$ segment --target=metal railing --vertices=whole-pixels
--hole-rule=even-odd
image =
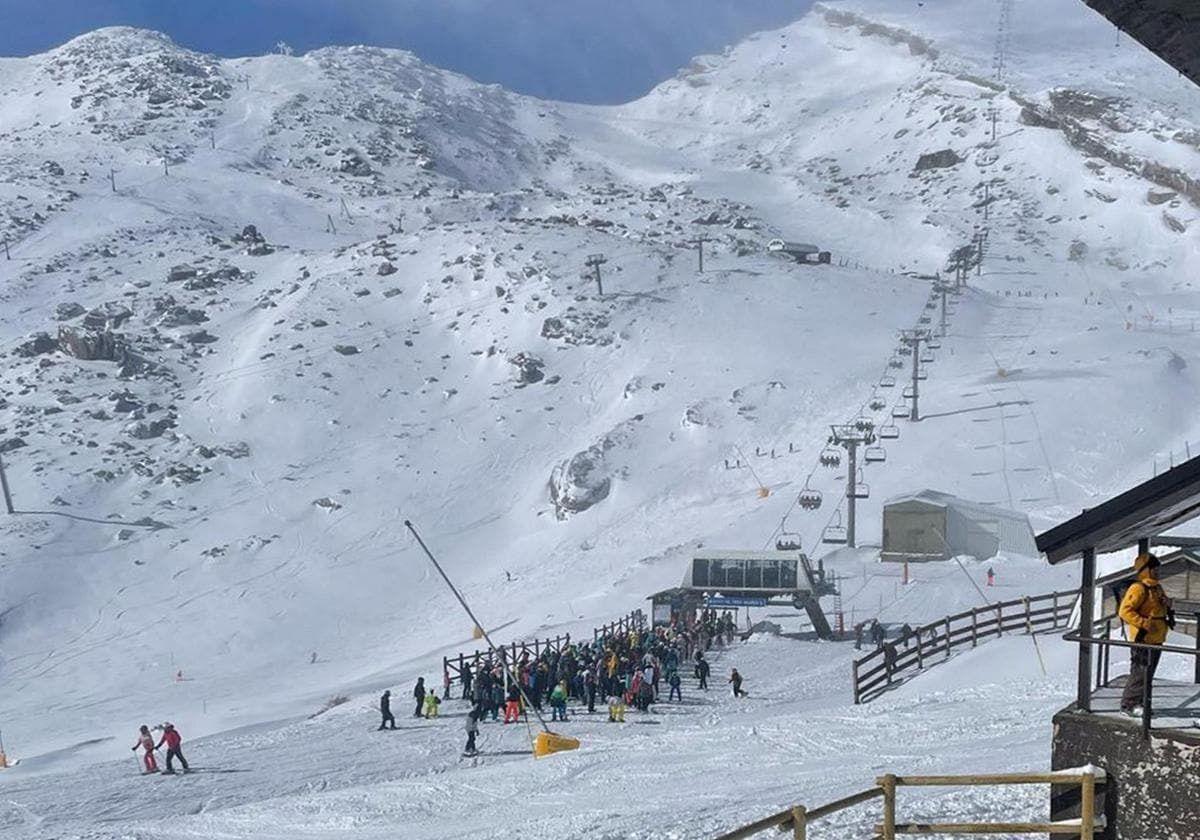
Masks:
[[[773,828],[793,833],[794,840],[807,840],[809,825],[816,820],[878,798],[883,798],[882,822],[874,826],[875,837],[885,840],[895,840],[897,835],[975,834],[982,835],[1003,833],[1072,836],[1090,840],[1105,829],[1105,820],[1096,807],[1096,785],[1105,783],[1106,775],[1103,769],[1089,766],[1067,770],[1031,773],[942,776],[900,776],[889,774],[876,778],[875,787],[813,809],[797,806],[779,812],[719,836],[716,840],[743,840]],[[993,787],[1031,784],[1078,785],[1080,789],[1080,818],[1040,822],[971,822],[939,823],[923,822],[899,823],[896,818],[896,790],[901,787]]]
[[[1067,641],[1101,648],[1101,653],[1096,659],[1095,689],[1111,685],[1110,672],[1111,650],[1115,647],[1186,655],[1194,658],[1194,681],[1200,685],[1200,613],[1194,617],[1197,624],[1196,647],[1190,648],[1174,645],[1137,643],[1111,637],[1113,623],[1120,620],[1114,615],[1095,623],[1095,627],[1104,626],[1105,636],[1083,636],[1077,631],[1069,632],[1062,637]],[[1144,738],[1149,738],[1151,728],[1153,679],[1143,679],[1141,729]],[[1090,712],[1090,707],[1082,710]]]
[[[853,691],[855,704],[868,702],[902,683],[905,677],[949,659],[954,649],[974,648],[982,641],[1012,632],[1031,634],[1039,630],[1057,629],[1065,626],[1071,617],[1078,589],[1019,598],[972,609],[916,628],[908,637],[884,643],[875,650],[853,662]]]

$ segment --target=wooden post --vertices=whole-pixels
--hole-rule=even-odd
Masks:
[[[1094,590],[1095,576],[1095,550],[1089,547],[1082,551],[1080,599],[1080,624],[1078,633],[1082,641],[1079,643],[1077,685],[1077,705],[1081,711],[1091,712],[1091,687],[1092,646],[1087,642],[1092,638],[1093,628]]]
[[[945,634],[946,640],[946,658],[950,658],[951,646],[950,624],[948,616],[944,621]]]
[[[887,774],[878,781],[884,792],[883,820],[882,831],[882,840],[895,840],[896,816],[896,777],[892,774]]]
[[[996,612],[997,630],[997,636],[1003,636],[1002,612],[1001,605],[997,604],[995,608]]]
[[[922,634],[920,629],[916,630],[917,640],[917,654],[918,668],[923,670],[923,647]]]
[[[794,836],[794,840],[807,840],[807,815],[805,806],[796,806],[791,809]]]
[[[858,661],[854,660],[852,663],[853,695],[854,704],[857,705],[861,703],[859,684],[859,676],[858,672],[859,666]]]
[[[1081,830],[1080,834],[1081,840],[1093,840],[1095,828],[1095,774],[1089,770],[1084,776],[1081,782]]]
[[[977,612],[972,609],[972,616],[971,639],[973,648],[977,646]]]

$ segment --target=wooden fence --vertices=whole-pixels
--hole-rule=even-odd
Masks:
[[[1014,632],[1031,634],[1037,631],[1065,627],[1070,618],[1079,591],[1071,590],[1015,599],[969,610],[916,628],[908,637],[890,641],[853,662],[853,691],[855,704],[868,702],[902,683],[927,667],[931,667],[949,658],[954,650],[976,647],[980,642]]]
[[[795,806],[719,836],[716,840],[744,840],[767,830],[791,831],[795,840],[807,840],[809,824],[819,819],[878,798],[883,798],[882,822],[873,827],[878,840],[895,840],[897,835],[977,834],[1012,834],[1063,835],[1090,840],[1105,829],[1105,820],[1096,804],[1096,787],[1107,782],[1104,769],[1089,767],[1039,773],[944,776],[898,776],[890,774],[876,778],[875,787],[813,809]],[[899,823],[896,819],[896,788],[908,786],[987,787],[1031,784],[1049,784],[1060,788],[1078,786],[1080,790],[1080,818],[1026,823],[1021,822]]]
[[[532,661],[548,650],[557,653],[571,645],[571,637],[569,633],[551,638],[515,641],[497,648],[501,662],[510,665],[518,665],[523,659]],[[490,651],[476,649],[473,653],[443,658],[444,685],[447,691],[452,683],[462,684],[462,675],[465,667],[470,664],[472,673],[476,673],[481,663],[491,661],[493,657]],[[646,625],[645,613],[638,608],[620,619],[593,630],[593,642],[604,636],[644,629]]]

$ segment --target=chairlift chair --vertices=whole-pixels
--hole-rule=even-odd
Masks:
[[[819,463],[823,466],[832,468],[837,467],[841,464],[841,452],[837,449],[830,447],[823,450],[819,457]]]
[[[912,399],[914,395],[914,390],[912,386],[906,386],[902,392],[902,397],[905,399]]]
[[[907,406],[901,405],[897,405],[892,407],[892,417],[897,418],[904,418],[909,417],[910,411]]]
[[[930,351],[923,352],[920,356],[920,362],[923,364],[927,364],[935,362],[935,355]]]
[[[841,523],[840,511],[835,520],[836,524],[832,523],[826,526],[822,533],[822,542],[826,544],[839,545],[844,545],[848,543],[848,535],[847,530]]]
[[[881,439],[892,440],[900,438],[900,429],[895,423],[884,423],[879,429],[878,435]]]
[[[895,376],[885,374],[881,379],[879,383],[879,388],[894,388],[896,384]]]
[[[823,501],[823,497],[820,491],[811,489],[806,486],[799,494],[798,503],[801,508],[805,510],[816,510],[820,508]]]
[[[928,380],[928,373],[922,368],[918,370],[916,378],[920,381]]]
[[[865,463],[881,463],[886,461],[886,450],[881,446],[870,446],[865,449],[864,457]]]
[[[776,550],[781,551],[800,551],[802,547],[800,534],[783,531],[780,535],[776,542]]]
[[[935,339],[931,339],[933,340],[928,341],[926,345],[930,350],[936,350],[941,348],[942,346],[941,342]]]
[[[896,369],[902,369],[904,366],[904,360],[898,357],[893,357],[889,362],[889,367]]]
[[[864,432],[870,431],[874,429],[874,422],[868,418],[863,416],[859,416],[854,420],[853,425],[856,430]]]
[[[926,315],[921,315],[917,322],[922,325],[926,325],[930,324],[931,320],[930,316]]]
[[[869,486],[864,482],[856,482],[851,489],[851,496],[855,499],[864,499],[869,498]]]
[[[868,405],[872,411],[879,411],[886,407],[886,402],[877,396],[871,399]]]

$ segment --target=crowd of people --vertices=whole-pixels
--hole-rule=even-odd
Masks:
[[[598,705],[607,706],[608,722],[624,722],[627,706],[645,713],[657,702],[683,702],[681,670],[690,668],[701,690],[707,690],[711,667],[706,654],[714,646],[730,645],[737,630],[732,613],[705,610],[689,615],[681,615],[668,625],[650,629],[637,627],[600,636],[590,643],[573,642],[556,649],[548,647],[535,655],[525,647],[515,663],[496,655],[479,656],[474,663],[464,662],[459,673],[462,699],[471,703],[466,722],[467,743],[463,754],[473,754],[480,722],[518,723],[531,711],[541,717],[548,706],[551,722],[568,721],[569,704],[573,702],[579,712],[595,713]],[[414,717],[436,718],[439,700],[420,677],[413,689]],[[395,728],[390,691],[380,697],[381,728]],[[735,670],[730,679],[736,696],[742,696],[742,678]],[[451,680],[445,675],[442,700],[451,699]]]

